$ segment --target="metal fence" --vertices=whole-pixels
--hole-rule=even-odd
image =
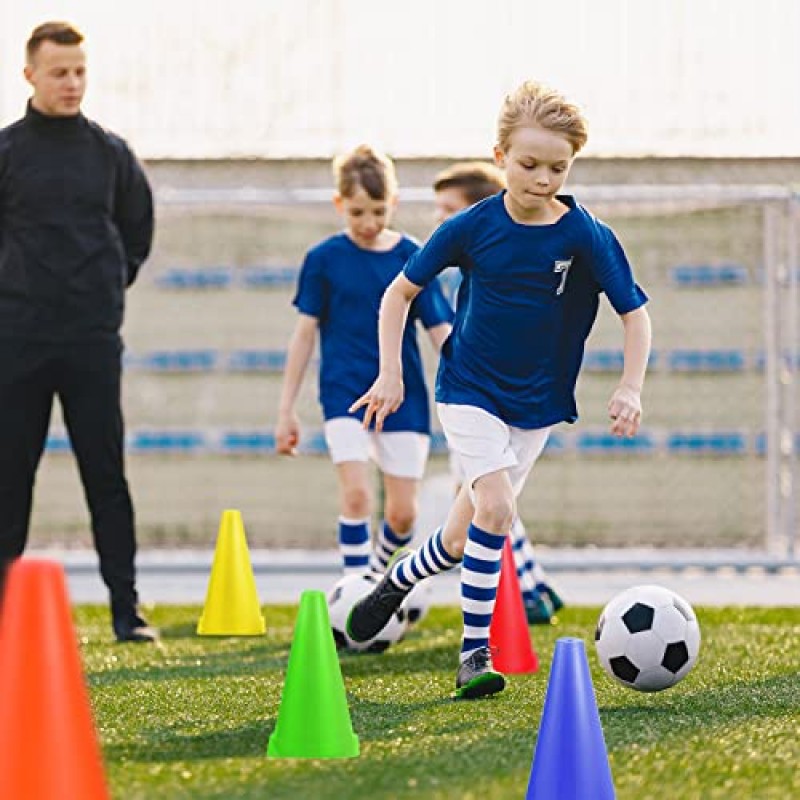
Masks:
[[[616,229],[648,294],[654,327],[654,352],[644,398],[646,423],[638,439],[622,442],[609,437],[604,408],[621,368],[622,328],[606,302],[591,336],[578,390],[581,421],[558,427],[520,502],[521,514],[535,540],[550,545],[751,548],[779,559],[796,556],[798,417],[798,196],[775,186],[624,186],[573,187],[576,196]],[[175,189],[159,193],[159,234],[153,260],[131,296],[126,330],[126,400],[130,470],[143,545],[212,544],[221,507],[241,507],[254,545],[332,547],[336,506],[334,473],[324,453],[314,374],[308,374],[298,407],[306,428],[303,456],[293,461],[274,456],[272,435],[285,348],[295,318],[290,302],[298,266],[306,248],[338,227],[325,190]],[[34,511],[40,536],[53,542],[85,535],[86,524],[71,459],[61,456],[69,444],[56,423]],[[431,230],[429,189],[405,188],[396,225],[424,239]],[[447,486],[443,439],[437,434],[429,472],[432,481]],[[435,358],[429,351],[425,358],[432,374]]]

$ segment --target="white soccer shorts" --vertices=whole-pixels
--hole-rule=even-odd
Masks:
[[[373,461],[384,474],[402,478],[423,479],[430,445],[430,436],[416,432],[404,431],[379,433],[365,430],[359,420],[353,417],[342,417],[329,420],[324,423],[324,433],[329,452],[334,464],[350,461]]]
[[[437,409],[450,449],[454,452],[470,489],[479,477],[504,469],[508,472],[515,496],[519,495],[533,466],[545,447],[551,428],[523,429],[511,426],[483,409],[474,406],[438,403]]]

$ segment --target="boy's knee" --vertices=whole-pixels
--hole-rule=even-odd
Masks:
[[[467,539],[466,534],[462,537],[455,537],[450,539],[446,539],[443,543],[448,554],[454,559],[459,560],[463,560],[464,551]]]
[[[416,517],[416,509],[414,505],[411,505],[398,508],[394,507],[385,509],[385,521],[394,533],[400,536],[404,536],[410,532],[414,524]]]
[[[504,531],[510,530],[515,514],[515,505],[513,496],[504,494],[488,494],[476,498],[476,518],[481,520],[493,530]]]
[[[364,487],[353,487],[345,490],[342,499],[342,512],[347,518],[358,519],[368,516],[370,512],[370,498],[369,493]]]

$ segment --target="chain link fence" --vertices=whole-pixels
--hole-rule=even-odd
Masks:
[[[793,555],[796,518],[798,315],[797,198],[780,187],[696,185],[646,186],[574,186],[576,196],[616,230],[648,295],[654,331],[653,357],[644,395],[644,426],[637,440],[621,442],[609,436],[605,406],[621,370],[622,328],[606,301],[587,346],[586,362],[578,385],[579,423],[558,427],[519,504],[523,519],[536,542],[561,546],[749,547],[782,557]],[[129,473],[136,502],[141,545],[213,545],[221,508],[241,508],[252,545],[332,547],[337,510],[334,471],[324,452],[314,368],[307,377],[297,407],[305,427],[304,454],[294,460],[276,457],[272,440],[285,349],[296,315],[290,304],[298,267],[308,246],[339,229],[326,189],[192,189],[160,191],[158,237],[153,257],[128,301],[125,391]],[[36,540],[61,544],[88,544],[88,524],[68,443],[56,419],[39,482],[34,515]],[[430,191],[425,188],[404,188],[395,226],[425,240],[432,228]],[[447,462],[440,434],[436,436],[428,476],[446,486]],[[436,358],[427,348],[425,358],[432,377]]]

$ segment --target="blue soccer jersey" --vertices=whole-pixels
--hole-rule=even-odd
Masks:
[[[352,403],[369,389],[379,373],[378,314],[383,293],[419,246],[410,238],[403,236],[396,246],[385,252],[368,251],[359,247],[343,232],[323,241],[308,252],[301,270],[294,304],[299,311],[318,319],[320,331],[319,397],[325,420],[353,415],[363,420],[364,408],[352,415],[347,410]],[[430,404],[416,332],[417,319],[427,328],[452,320],[452,312],[437,281],[433,281],[415,300],[411,308],[402,343],[402,359],[406,398],[398,411],[385,420],[384,430],[430,433]]]
[[[578,419],[573,391],[583,356],[584,344],[597,315],[599,292],[604,292],[619,315],[642,306],[648,298],[635,282],[629,262],[614,233],[568,195],[558,198],[570,208],[555,224],[527,225],[516,223],[506,211],[502,193],[486,199],[441,224],[424,247],[412,256],[403,271],[409,281],[426,287],[440,271],[454,264],[461,268],[465,281],[460,287],[453,331],[443,347],[436,385],[436,399],[440,402],[478,406],[516,427],[530,429]]]

